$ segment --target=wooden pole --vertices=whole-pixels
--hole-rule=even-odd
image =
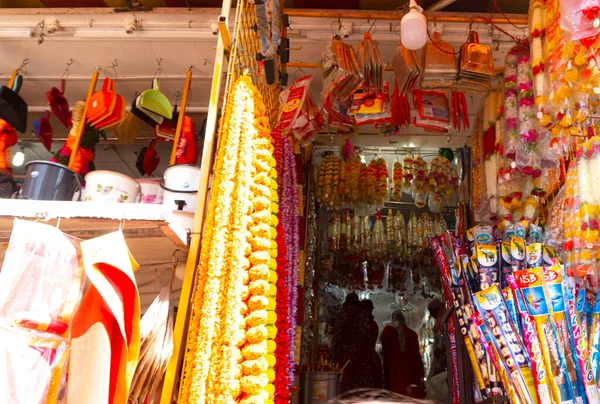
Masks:
[[[99,71],[95,71],[92,76],[86,97],[85,102],[84,108],[82,114],[81,120],[75,136],[74,142],[71,146],[71,154],[69,162],[69,168],[72,168],[75,162],[81,138],[84,132],[86,125],[86,118],[89,106],[89,103],[93,93],[94,93],[99,75]]]
[[[186,351],[186,342],[187,332],[190,315],[190,309],[196,275],[196,269],[199,261],[201,244],[201,236],[205,218],[207,198],[209,191],[209,181],[214,159],[215,132],[217,127],[219,103],[225,58],[223,36],[219,35],[216,49],[205,135],[204,144],[202,152],[201,167],[195,213],[191,235],[189,252],[185,270],[173,337],[174,346],[172,355],[166,371],[162,392],[160,404],[171,404],[175,386],[180,376],[179,368]],[[223,0],[221,12],[221,16],[229,16],[232,0]]]
[[[186,111],[188,97],[191,85],[192,73],[191,68],[187,71],[184,85],[181,105],[174,140],[174,142],[170,159],[170,166],[174,165],[176,161],[176,154],[178,145],[182,130],[183,123]]]

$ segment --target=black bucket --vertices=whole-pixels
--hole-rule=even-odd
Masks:
[[[81,183],[77,173],[65,166],[54,162],[44,161],[31,161],[26,164],[25,169],[26,170],[24,183],[20,194],[21,198],[36,200],[61,201],[72,201],[76,191],[80,192],[76,200],[81,199]]]

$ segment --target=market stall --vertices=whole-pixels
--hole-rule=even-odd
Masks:
[[[451,403],[599,403],[598,261],[600,196],[596,190],[598,78],[597,42],[600,4],[595,1],[531,1],[527,9],[513,5],[520,15],[506,14],[511,4],[492,0],[485,6],[450,1],[416,2],[363,10],[314,10],[302,1],[224,1],[219,9],[152,8],[148,2],[116,4],[117,9],[0,9],[0,46],[13,47],[0,66],[0,176],[0,238],[5,244],[0,255],[0,396],[12,403],[46,402],[277,403],[321,403],[357,388],[378,389]],[[39,383],[32,389],[22,382],[34,371]]]

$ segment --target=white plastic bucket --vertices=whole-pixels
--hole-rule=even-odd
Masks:
[[[163,204],[164,192],[160,184],[160,179],[138,179],[137,181],[141,187],[141,196],[140,203],[145,204]]]
[[[163,175],[163,178],[160,184],[164,191],[163,205],[170,210],[176,210],[186,212],[194,212],[195,208],[198,188],[200,177],[200,167],[193,165],[175,165],[166,169]]]
[[[136,181],[128,176],[116,172],[99,170],[88,173],[85,177],[86,183],[86,188],[85,201],[109,203],[138,203],[141,195],[140,184]]]

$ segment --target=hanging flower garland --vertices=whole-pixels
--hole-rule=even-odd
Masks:
[[[285,213],[289,208],[286,196],[286,177],[289,175],[285,169],[285,157],[283,154],[283,144],[286,140],[279,129],[273,132],[275,150],[274,155],[277,162],[277,172],[282,181],[279,191],[281,204],[279,211],[279,222],[277,228],[277,241],[278,253],[276,261],[277,286],[278,292],[275,300],[276,304],[277,319],[276,326],[277,330],[288,330],[290,326],[289,320],[288,287],[288,252],[285,238],[290,236],[286,234]],[[274,397],[275,403],[287,403],[289,400],[288,382],[289,384],[288,362],[289,340],[287,332],[278,332],[274,338],[275,348],[274,352],[275,360],[274,371],[273,375],[275,379],[273,383],[275,388]]]
[[[282,139],[282,146],[284,166],[284,174],[283,193],[285,208],[282,215],[285,239],[287,251],[287,281],[286,283],[288,296],[289,322],[290,327],[287,330],[289,341],[288,366],[288,373],[291,386],[294,381],[294,364],[296,335],[298,292],[297,294],[300,241],[299,232],[299,199],[297,181],[296,160],[292,146],[288,138]]]
[[[241,357],[239,348],[247,336],[244,332],[244,320],[241,316],[247,310],[242,300],[248,294],[246,290],[248,261],[244,255],[249,250],[247,225],[250,202],[252,160],[247,153],[254,131],[255,97],[256,93],[249,78],[243,77],[235,83],[225,111],[219,150],[216,158],[212,191],[203,238],[196,288],[193,299],[187,351],[180,394],[180,403],[202,403],[217,399],[225,401],[236,400],[241,391],[240,376],[237,365]]]
[[[253,87],[255,106],[254,136],[252,145],[253,181],[251,189],[253,196],[250,228],[249,275],[249,287],[247,299],[247,311],[245,316],[246,332],[246,339],[242,349],[243,359],[241,365],[241,391],[240,402],[244,404],[261,404],[273,400],[274,386],[269,381],[269,374],[275,363],[274,356],[268,351],[273,350],[269,341],[269,329],[275,327],[276,320],[275,307],[269,304],[270,299],[274,299],[277,292],[274,280],[271,274],[272,262],[277,256],[276,234],[277,218],[271,211],[276,210],[278,201],[274,194],[278,187],[273,156],[273,149],[266,109],[257,90]]]

